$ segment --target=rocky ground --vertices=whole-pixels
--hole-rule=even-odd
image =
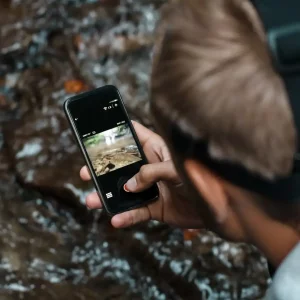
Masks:
[[[254,248],[241,244],[231,244],[205,231],[194,234],[176,229],[154,222],[124,230],[113,230],[103,212],[90,212],[82,205],[85,195],[94,188],[90,185],[79,180],[78,172],[83,162],[62,111],[62,104],[65,98],[82,91],[108,83],[118,85],[131,116],[151,128],[152,124],[148,111],[148,85],[154,30],[159,14],[160,0],[127,1],[73,0],[2,0],[0,4],[0,300],[23,299],[63,300],[71,299],[259,299],[264,293],[268,280],[265,261]]]
[[[94,166],[96,175],[99,176],[110,172],[126,166],[136,162],[140,160],[140,158],[134,154],[128,153],[127,153],[125,149],[124,151],[120,150],[114,150],[114,151],[107,154],[97,156],[96,160],[94,161],[93,166]]]
[[[96,175],[99,176],[110,172],[126,166],[141,160],[141,156],[137,147],[131,145],[123,147],[119,147],[117,142],[105,150],[100,149],[96,146],[89,149],[87,149],[88,153],[93,165]],[[134,145],[134,139],[130,138],[130,139]]]

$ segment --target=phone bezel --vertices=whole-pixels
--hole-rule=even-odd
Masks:
[[[115,212],[110,210],[106,202],[106,199],[98,183],[96,175],[89,157],[78,132],[75,124],[68,107],[71,102],[81,100],[92,95],[102,94],[104,89],[111,89],[110,93],[116,93],[117,96],[121,104],[122,109],[126,118],[135,141],[140,152],[142,157],[143,164],[147,164],[148,162],[144,152],[141,144],[136,133],[133,125],[130,119],[123,100],[121,95],[119,91],[115,86],[111,85],[107,85],[93,90],[76,95],[69,98],[65,100],[64,105],[64,110],[71,127],[73,133],[75,137],[87,165],[97,192],[105,209],[107,213],[111,216],[127,211],[132,210],[136,208],[142,207],[156,200],[159,196],[159,190],[156,183],[155,186],[157,191],[157,195],[155,197],[141,203],[140,202],[135,205],[131,205],[123,208]]]

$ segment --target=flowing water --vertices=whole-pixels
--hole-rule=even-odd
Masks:
[[[79,180],[78,172],[83,162],[72,137],[61,108],[64,99],[76,93],[109,83],[114,84],[120,89],[132,118],[140,121],[148,127],[152,125],[148,110],[148,84],[154,31],[162,1],[156,0],[125,1],[105,0],[1,0],[0,5],[0,300],[27,299],[63,300],[68,299],[229,299],[259,299],[264,293],[268,280],[265,261],[256,250],[248,246],[228,243],[205,231],[196,234],[179,230],[154,222],[124,230],[115,230],[110,226],[108,218],[100,211],[89,211],[82,205],[85,196],[94,187]]]

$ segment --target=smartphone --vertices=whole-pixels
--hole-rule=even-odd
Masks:
[[[71,97],[65,101],[64,106],[65,112],[90,172],[92,178],[103,205],[109,215],[113,215],[136,208],[143,206],[157,199],[159,194],[158,188],[156,184],[144,191],[139,193],[132,193],[124,191],[124,184],[133,176],[138,173],[142,165],[147,164],[147,160],[126,110],[122,99],[120,93],[117,88],[111,85],[108,85],[103,87]]]

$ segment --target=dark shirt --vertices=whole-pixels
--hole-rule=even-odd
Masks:
[[[276,271],[275,267],[273,267],[268,261],[268,267],[269,273],[271,278],[273,278],[274,275]]]

